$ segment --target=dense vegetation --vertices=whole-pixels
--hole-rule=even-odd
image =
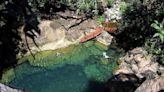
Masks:
[[[123,48],[127,51],[136,47],[140,46],[144,46],[150,54],[157,56],[159,61],[161,62],[164,60],[162,60],[164,56],[164,49],[163,34],[164,18],[163,20],[164,12],[164,4],[163,0],[148,0],[137,1],[133,0],[133,1],[128,2],[129,4],[122,16],[123,17],[121,21],[120,32],[117,36],[116,35],[118,45]],[[155,24],[154,22],[155,20]]]

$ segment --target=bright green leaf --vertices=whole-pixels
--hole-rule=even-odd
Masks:
[[[164,35],[160,34],[159,36],[162,42],[164,42]]]
[[[152,36],[155,37],[157,37],[161,34],[157,33],[156,33]]]
[[[153,23],[152,22],[151,27],[152,27],[156,29],[157,31],[161,29],[160,28],[157,24]]]

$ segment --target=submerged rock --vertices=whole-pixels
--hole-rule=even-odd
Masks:
[[[15,89],[5,85],[0,83],[0,92],[25,92],[23,90]]]

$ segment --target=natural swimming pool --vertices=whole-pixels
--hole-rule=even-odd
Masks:
[[[55,53],[48,54],[44,55],[45,57],[36,58],[36,60],[31,61],[23,63],[16,67],[15,72],[15,78],[8,84],[11,86],[17,88],[25,89],[28,92],[100,92],[102,89],[101,84],[112,76],[112,72],[116,67],[116,62],[119,57],[120,57],[121,53],[122,52],[117,50],[117,49],[112,47],[108,49],[98,45],[93,40],[82,45],[71,46],[68,48],[63,50],[55,51]],[[103,53],[106,53],[109,57],[108,59],[104,58]]]

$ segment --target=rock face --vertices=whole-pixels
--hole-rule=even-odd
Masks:
[[[164,77],[160,77],[160,78],[153,79],[144,81],[141,85],[141,86],[136,89],[135,92],[160,92],[158,91],[162,92],[161,91],[163,92],[164,90]]]
[[[25,92],[23,90],[15,89],[12,88],[0,83],[0,92]]]
[[[86,28],[92,27],[96,27],[96,23],[94,23],[94,20],[89,20],[82,23],[76,27],[70,28],[72,29],[67,30],[67,28],[77,22],[73,21],[75,20],[68,21],[70,20],[57,19],[53,19],[55,20],[47,20],[41,21],[39,25],[37,26],[39,27],[41,31],[41,35],[37,35],[39,36],[35,39],[35,41],[39,47],[39,48],[35,46],[35,45],[32,39],[28,38],[27,39],[30,49],[34,52],[46,50],[52,50],[65,47],[79,42],[79,38],[83,35]],[[27,44],[25,42],[25,35],[22,34],[22,39],[23,39],[22,43]],[[27,48],[26,46],[25,48]]]
[[[96,30],[93,29],[99,26],[98,25],[97,21],[93,20],[90,20],[90,19],[83,22],[77,26],[73,27],[69,29],[68,28],[72,25],[76,24],[76,21],[74,20],[67,20],[59,19],[55,19],[53,20],[47,20],[41,21],[39,25],[37,26],[39,27],[41,31],[41,35],[37,35],[39,36],[35,39],[36,44],[40,47],[39,48],[35,46],[35,45],[32,39],[28,38],[27,39],[29,46],[32,52],[34,52],[34,53],[39,51],[50,50],[54,50],[60,48],[66,47],[72,44],[80,43],[79,42],[80,38],[85,35]],[[106,32],[104,32],[96,39],[100,42],[106,45],[109,45],[111,42],[113,37],[109,34]],[[25,35],[22,34],[22,39],[23,39],[22,43],[24,44],[26,44],[25,41],[26,43]],[[25,46],[25,48],[27,48],[26,45]]]
[[[164,77],[161,77],[158,73],[160,72],[162,74],[164,70],[164,67],[159,65],[152,56],[147,53],[148,52],[143,49],[144,48],[137,47],[139,48],[136,48],[128,52],[127,53],[124,57],[120,58],[119,65],[119,69],[114,73],[117,74],[123,73],[126,74],[133,74],[135,75],[140,79],[146,78],[146,80],[141,84],[142,85],[138,87],[135,92],[157,92],[163,90],[164,90]]]
[[[108,8],[107,7],[105,13],[106,17],[106,21],[116,21],[120,19],[121,19],[121,14],[120,10],[121,0],[115,0],[115,2],[111,8],[110,9]]]
[[[96,37],[97,41],[98,41],[103,44],[107,46],[111,45],[113,39],[113,35],[112,37],[108,32],[104,31],[100,34],[100,35]]]
[[[147,55],[149,54],[142,48],[136,48],[132,50],[127,53],[124,57],[120,58],[120,59],[119,63],[120,61],[119,69],[114,73],[116,74],[123,73],[130,74],[128,73],[136,74],[136,76],[138,76],[140,78],[147,77],[145,78],[150,78],[150,79],[154,78],[158,76],[157,71],[159,71],[161,66],[159,66],[159,65],[151,55]]]

